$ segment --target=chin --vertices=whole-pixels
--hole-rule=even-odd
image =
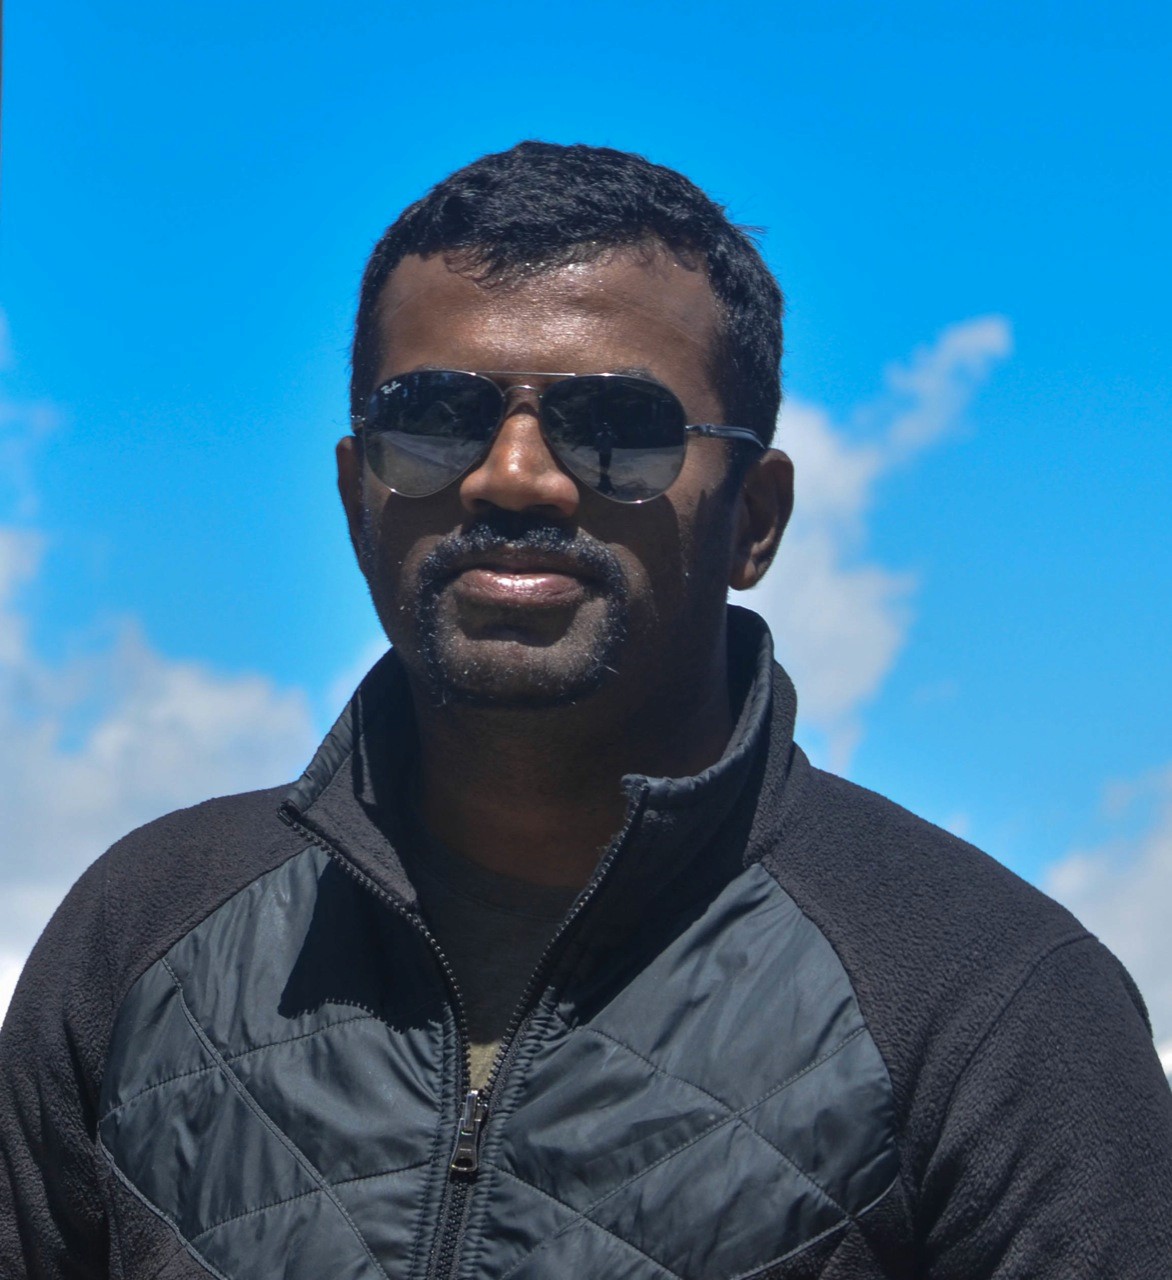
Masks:
[[[527,710],[563,707],[590,697],[615,677],[628,634],[628,609],[625,593],[617,591],[597,596],[566,614],[544,610],[534,615],[506,610],[485,614],[461,609],[446,591],[422,594],[416,614],[415,647],[432,700],[438,705],[458,705]]]
[[[471,641],[465,638],[435,636],[435,643],[422,646],[423,664],[431,697],[436,704],[522,710],[537,710],[563,707],[590,697],[616,675],[618,643],[602,643],[583,648],[571,643],[568,636],[557,644],[538,646],[508,639]]]

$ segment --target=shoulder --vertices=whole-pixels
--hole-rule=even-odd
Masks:
[[[880,945],[898,931],[900,952],[910,943],[916,956],[942,958],[960,951],[998,956],[1009,966],[1035,957],[1055,942],[1086,934],[1075,918],[1065,909],[984,852],[877,793],[810,766],[800,752],[792,770],[790,794],[768,841],[764,859],[832,930]]]
[[[960,1068],[1021,989],[1050,958],[1069,950],[1072,963],[1087,965],[1089,975],[1117,974],[1116,989],[1143,1011],[1137,995],[1118,964],[1066,910],[982,851],[875,793],[814,768],[797,752],[784,799],[761,831],[759,853],[764,865],[833,945],[850,978],[866,1020],[888,1064],[896,1094],[910,1107],[913,1093],[946,1097]]]
[[[168,814],[128,834],[100,858],[94,869],[101,874],[102,907],[106,920],[116,999],[145,967],[226,900],[303,848],[305,841],[278,819],[278,806],[289,787],[285,786],[212,799]]]
[[[6,1023],[18,1024],[29,1011],[36,1021],[59,1019],[88,1026],[87,1040],[97,1044],[126,991],[146,968],[222,903],[303,848],[305,841],[278,819],[277,810],[287,786],[214,799],[161,817],[124,836],[86,870],[61,903],[33,950],[16,989]]]
[[[142,887],[164,886],[169,897],[198,897],[214,882],[237,880],[264,864],[266,847],[287,839],[291,832],[278,816],[278,808],[290,785],[214,798],[164,815],[128,833],[95,862],[110,884],[130,881]]]
[[[1019,1136],[1071,1130],[1091,1115],[1101,1117],[1104,1134],[1124,1132],[1121,1115],[1142,1105],[1158,1119],[1157,1132],[1167,1133],[1169,1102],[1140,995],[1121,964],[1069,912],[982,851],[873,792],[813,768],[797,750],[787,784],[758,833],[757,857],[835,949],[850,980],[859,1008],[888,1070],[908,1172],[917,1186],[946,1136],[974,1114],[994,1130],[1008,1123]],[[1107,1080],[1137,1082],[1113,1121],[1100,1095]]]
[[[58,908],[26,963],[0,1031],[0,1193],[0,1250],[16,1248],[14,1231],[25,1241],[44,1238],[80,1257],[99,1247],[105,1228],[94,1185],[94,1137],[102,1081],[106,1073],[113,1025],[128,990],[146,969],[222,903],[298,852],[305,844],[276,817],[281,789],[222,798],[165,816],[129,834],[88,868]]]

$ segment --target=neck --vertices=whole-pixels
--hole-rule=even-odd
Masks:
[[[413,689],[421,747],[423,820],[433,835],[464,856],[500,874],[540,884],[582,887],[625,819],[626,801],[620,782],[627,773],[674,777],[695,775],[721,758],[733,728],[723,645],[708,680],[637,701],[620,689],[567,707],[536,711],[437,705]]]

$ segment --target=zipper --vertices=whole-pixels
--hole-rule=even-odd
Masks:
[[[324,852],[349,875],[384,904],[403,918],[422,935],[437,961],[449,991],[455,1013],[460,1054],[457,1093],[463,1096],[462,1111],[439,1215],[442,1226],[432,1265],[429,1269],[429,1280],[450,1280],[462,1237],[471,1182],[478,1168],[479,1138],[484,1116],[478,1092],[470,1088],[471,1074],[470,1040],[464,1004],[454,972],[445,954],[423,920],[356,866],[325,838],[304,824],[297,810],[285,801],[278,809],[279,817],[292,829]],[[463,1162],[460,1168],[456,1167],[458,1157]]]
[[[590,880],[547,945],[529,979],[504,1034],[487,1081],[482,1089],[471,1088],[471,1050],[465,1008],[454,972],[438,942],[419,915],[412,912],[357,867],[324,837],[305,826],[291,804],[284,802],[278,812],[284,822],[340,864],[347,873],[419,931],[431,949],[447,983],[455,1012],[461,1056],[458,1089],[463,1099],[440,1217],[442,1228],[428,1280],[451,1280],[466,1222],[469,1196],[479,1170],[480,1148],[494,1087],[509,1065],[513,1048],[532,1013],[531,1007],[544,987],[547,975],[562,942],[596,896],[625,845],[645,803],[650,785],[645,781],[631,803],[623,826],[613,839]]]
[[[492,1091],[508,1065],[512,1048],[532,1012],[530,1007],[543,989],[552,960],[567,935],[596,896],[625,845],[638,818],[642,813],[650,785],[645,781],[629,807],[624,825],[615,836],[582,894],[578,897],[545,949],[530,977],[525,989],[506,1029],[482,1094],[484,1110],[481,1126],[486,1119]]]
[[[356,866],[325,838],[305,825],[292,805],[285,801],[278,810],[279,817],[292,829],[326,853],[352,877],[380,901],[406,920],[423,936],[438,963],[451,996],[456,1018],[460,1058],[460,1070],[457,1092],[463,1095],[470,1092],[471,1068],[470,1038],[464,1004],[453,969],[435,937],[427,927],[421,916],[412,912],[402,903]]]
[[[451,1174],[474,1174],[478,1171],[480,1133],[487,1109],[487,1102],[478,1089],[470,1089],[466,1096],[453,1154],[449,1167]]]

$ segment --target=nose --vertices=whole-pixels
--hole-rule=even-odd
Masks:
[[[559,466],[541,432],[536,403],[531,397],[508,396],[506,415],[487,455],[482,462],[460,481],[460,497],[465,509],[474,515],[489,507],[512,511],[539,511],[554,518],[569,519],[576,513],[580,498],[577,482]]]

